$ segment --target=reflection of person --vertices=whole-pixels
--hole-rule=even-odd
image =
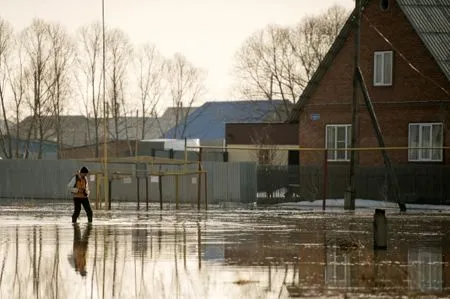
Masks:
[[[75,187],[73,188],[74,212],[72,216],[72,223],[76,223],[80,213],[81,209],[81,204],[86,212],[88,218],[88,222],[91,223],[92,221],[93,213],[89,201],[89,187],[88,183],[87,176],[89,172],[87,168],[83,166],[80,170],[76,175]]]
[[[81,237],[81,233],[80,228],[78,224],[74,224],[74,229],[73,252],[73,260],[76,273],[77,272],[83,277],[87,275],[86,266],[86,258],[88,245],[88,241],[92,226],[88,225]]]

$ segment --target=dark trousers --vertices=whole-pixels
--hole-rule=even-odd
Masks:
[[[92,222],[93,213],[91,208],[90,206],[89,199],[87,198],[74,198],[74,212],[72,216],[72,222],[75,223],[77,222],[77,217],[78,219],[81,209],[81,205],[83,205],[83,207],[86,213],[88,218],[88,222]]]

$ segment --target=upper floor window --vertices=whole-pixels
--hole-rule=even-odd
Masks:
[[[326,125],[326,147],[328,150],[328,161],[350,161],[350,151],[341,149],[351,148],[351,125],[347,124],[340,124],[336,125]],[[329,150],[331,149],[337,149],[335,150]]]
[[[409,161],[442,161],[443,157],[443,152],[442,148],[443,144],[443,123],[410,123],[409,126],[409,147],[413,149],[409,149]]]
[[[378,51],[374,53],[374,86],[392,86],[393,61],[393,51]]]

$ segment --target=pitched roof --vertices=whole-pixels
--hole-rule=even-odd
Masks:
[[[225,135],[225,123],[234,122],[242,122],[247,123],[264,121],[271,118],[276,111],[283,107],[283,101],[279,100],[267,101],[269,100],[259,100],[257,101],[235,101],[207,102],[190,114],[186,121],[171,129],[166,134],[165,138],[198,138],[204,140],[214,140],[223,139]]]
[[[441,69],[450,81],[450,47],[447,46],[450,44],[450,0],[397,0],[397,3]],[[309,99],[328,70],[336,56],[342,48],[344,44],[355,25],[356,15],[356,10],[353,10],[337,37],[305,88],[297,103],[288,117],[287,122],[298,122],[299,116],[303,108],[307,103]],[[362,0],[361,6],[364,7],[372,0]]]

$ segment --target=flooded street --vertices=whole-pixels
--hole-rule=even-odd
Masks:
[[[412,298],[430,294],[434,298],[450,297],[450,234],[449,230],[450,218],[449,214],[412,212],[400,214],[395,210],[388,210],[389,237],[387,250],[373,251],[373,210],[368,209],[350,214],[335,210],[327,211],[275,209],[223,208],[211,207],[207,212],[185,207],[177,211],[171,208],[160,212],[155,205],[148,211],[136,211],[134,206],[113,207],[113,211],[94,211],[94,223],[89,226],[83,210],[77,225],[70,224],[72,205],[70,201],[58,203],[33,201],[28,203],[0,205],[0,298],[287,298],[291,297],[308,298]]]

